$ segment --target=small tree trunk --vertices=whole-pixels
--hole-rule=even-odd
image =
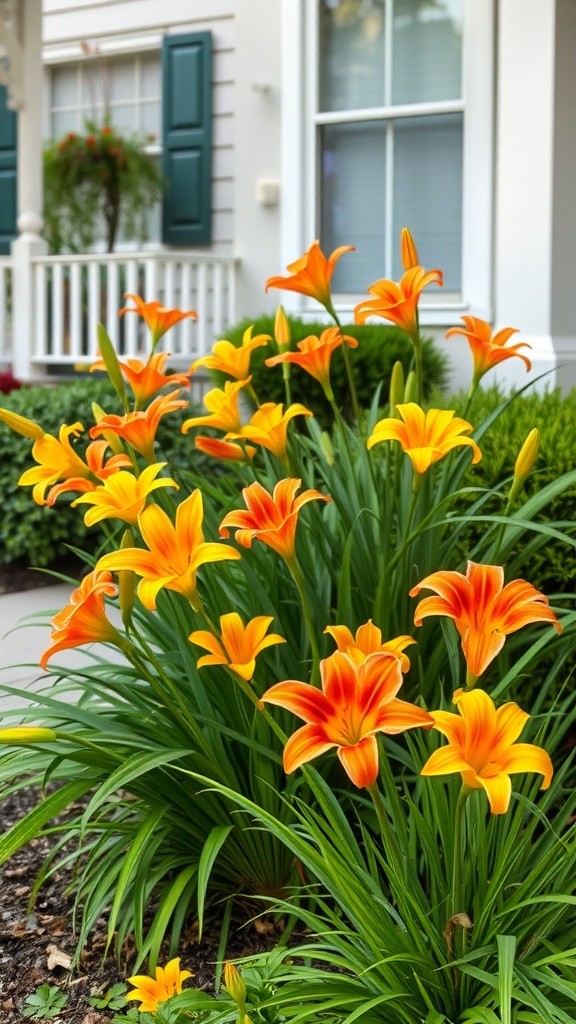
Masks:
[[[121,198],[118,180],[115,175],[109,180],[107,191],[104,212],[107,228],[107,252],[113,252],[120,219]]]

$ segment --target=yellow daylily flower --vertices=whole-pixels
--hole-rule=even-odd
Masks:
[[[256,656],[267,647],[286,642],[284,638],[276,634],[265,635],[274,617],[258,616],[250,620],[245,627],[239,614],[234,612],[220,616],[220,640],[209,631],[198,630],[190,634],[189,640],[194,644],[212,652],[197,661],[198,668],[210,665],[227,665],[244,680],[250,681],[254,674]]]
[[[89,527],[106,518],[117,518],[135,527],[138,523],[138,516],[145,507],[149,494],[159,488],[172,487],[179,489],[178,484],[170,478],[155,479],[167,463],[156,463],[146,467],[138,477],[127,471],[119,471],[93,490],[77,498],[71,505],[86,504],[94,505],[85,514],[84,523]]]

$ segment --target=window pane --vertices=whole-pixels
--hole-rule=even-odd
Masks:
[[[103,105],[106,92],[106,71],[101,61],[95,61],[81,66],[80,70],[81,78],[81,101],[84,106],[88,108],[86,112],[91,119],[94,115],[94,110],[99,106]]]
[[[394,276],[397,280],[403,272],[399,252],[401,227],[409,227],[415,239],[421,264],[428,269],[438,268],[444,271],[444,288],[448,291],[461,291],[462,192],[462,115],[444,115],[431,117],[409,118],[396,122],[394,134],[394,212],[393,217],[394,247]]]
[[[142,103],[140,107],[140,126],[141,130],[154,135],[159,139],[161,135],[161,116],[160,101],[152,102]]]
[[[64,67],[60,68],[55,68],[52,73],[52,107],[76,106],[78,98],[77,93],[77,84],[78,80],[76,68]]]
[[[65,134],[69,132],[78,132],[82,127],[80,116],[77,111],[68,111],[66,112],[56,112],[52,114],[52,138],[59,140]]]
[[[462,0],[429,0],[424,4],[419,0],[394,0],[393,39],[393,104],[401,104],[456,99],[461,97],[462,5]]]
[[[136,109],[134,104],[121,104],[123,105],[112,106],[110,112],[111,121],[113,125],[117,130],[127,132],[133,132],[136,127]]]
[[[141,63],[141,90],[143,98],[159,98],[161,93],[160,62],[156,56],[142,58]]]
[[[384,102],[384,0],[320,0],[319,16],[320,64],[320,110],[328,111],[382,106]]]
[[[128,62],[115,62],[110,64],[108,70],[109,92],[109,98],[112,103],[124,100],[131,100],[135,98],[135,64],[132,60]]]
[[[355,245],[358,252],[346,255],[337,263],[333,279],[333,292],[364,292],[369,285],[384,275],[385,146],[386,142],[384,122],[368,122],[364,123],[327,126],[323,129],[322,175],[321,184],[321,242],[323,251],[328,255],[339,245]]]

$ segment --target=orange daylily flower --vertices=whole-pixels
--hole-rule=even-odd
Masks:
[[[231,461],[247,462],[253,458],[256,453],[257,449],[250,445],[241,445],[232,443],[227,441],[204,436],[197,436],[194,440],[195,446],[202,451],[211,456],[220,459]]]
[[[106,617],[104,596],[115,596],[118,590],[109,572],[96,569],[85,577],[78,588],[73,591],[68,605],[52,619],[51,645],[43,654],[40,660],[40,666],[45,669],[48,661],[56,652],[95,642],[107,642],[122,647],[124,642],[122,637]]]
[[[137,478],[133,472],[119,471],[107,479],[104,483],[88,493],[83,494],[72,503],[73,508],[79,504],[89,504],[93,506],[85,514],[85,524],[89,527],[106,518],[116,518],[136,527],[138,523],[138,516],[145,506],[149,494],[158,488],[169,487],[179,488],[175,481],[170,478],[155,479],[166,463],[156,463],[146,467]]]
[[[270,335],[260,334],[252,338],[253,324],[244,331],[242,343],[239,347],[234,345],[229,341],[224,339],[216,342],[212,350],[212,354],[204,356],[194,362],[192,366],[193,372],[202,365],[211,370],[223,372],[236,379],[241,380],[248,378],[250,371],[250,361],[252,353],[257,348],[266,346],[271,339]]]
[[[125,307],[119,311],[119,317],[128,312],[135,312],[144,319],[151,333],[152,348],[154,349],[160,337],[176,324],[186,318],[197,320],[197,315],[195,311],[182,311],[176,308],[166,308],[158,301],[145,302],[140,296],[132,293],[125,293],[124,298],[134,300],[136,307]]]
[[[402,261],[405,271],[411,270],[419,265],[418,252],[412,234],[408,228],[402,228],[401,233],[401,255]]]
[[[190,387],[190,380],[191,370],[185,373],[164,374],[164,366],[171,353],[161,352],[152,354],[146,363],[136,358],[129,358],[124,361],[118,361],[123,375],[133,391],[137,406],[141,406],[165,386]],[[99,359],[90,368],[91,372],[108,369],[103,359]]]
[[[355,251],[355,247],[347,246],[338,247],[327,259],[320,248],[319,241],[315,240],[305,254],[286,268],[290,275],[289,277],[270,277],[266,283],[266,292],[270,288],[293,291],[314,298],[330,312],[332,311],[331,287],[331,280],[337,260],[346,252]]]
[[[206,426],[230,432],[240,432],[242,428],[242,420],[238,405],[239,392],[250,382],[251,377],[238,381],[226,381],[223,389],[215,388],[209,391],[204,397],[203,402],[211,414],[187,419],[182,425],[182,431],[185,435],[193,426]]]
[[[433,283],[443,286],[443,276],[440,270],[425,271],[421,266],[414,266],[404,274],[399,283],[386,280],[377,281],[367,291],[376,298],[366,300],[355,307],[354,314],[356,323],[364,325],[368,316],[377,315],[396,324],[403,329],[414,339],[418,334],[417,307],[420,295],[424,288]]]
[[[243,490],[242,494],[248,510],[238,510],[230,512],[225,516],[220,527],[220,535],[226,538],[230,536],[228,527],[236,528],[236,542],[249,549],[253,539],[257,538],[277,552],[289,563],[293,562],[295,555],[295,536],[299,512],[302,506],[312,500],[330,501],[331,499],[315,490],[306,490],[296,498],[296,493],[301,485],[301,479],[287,478],[276,483],[271,496],[258,481],[253,483]]]
[[[288,774],[333,747],[337,747],[338,756],[353,784],[361,788],[372,785],[377,778],[379,767],[376,733],[383,732],[393,735],[415,727],[432,727],[432,717],[419,707],[398,699],[396,695],[403,683],[399,658],[389,653],[370,654],[360,665],[346,654],[338,651],[320,663],[322,690],[300,681],[290,680],[276,684],[264,693],[261,701],[283,707],[307,722],[288,741],[284,750],[284,768]]]
[[[474,382],[477,384],[484,374],[501,362],[509,358],[518,357],[525,363],[528,372],[531,368],[531,361],[519,349],[532,346],[525,342],[510,346],[506,349],[506,343],[512,335],[519,332],[514,328],[505,328],[492,335],[491,325],[487,322],[475,317],[465,315],[461,317],[466,327],[454,327],[445,334],[447,338],[457,334],[465,336],[468,340],[473,357],[474,369]]]
[[[298,352],[285,351],[264,361],[269,367],[284,363],[293,363],[300,366],[303,370],[318,380],[327,395],[333,397],[330,381],[330,364],[334,351],[345,342],[351,348],[357,347],[358,341],[351,336],[343,335],[339,327],[332,327],[322,332],[320,336],[310,335],[297,343]]]
[[[537,772],[545,777],[541,789],[548,789],[554,771],[551,760],[546,750],[532,744],[516,742],[530,716],[512,701],[496,709],[493,700],[482,690],[465,691],[457,690],[453,698],[460,715],[438,710],[431,713],[435,728],[448,738],[449,743],[432,754],[421,771],[422,776],[435,776],[460,772],[464,786],[470,789],[485,789],[492,814],[504,814],[508,809],[511,796],[511,774],[527,772]]]
[[[129,983],[135,986],[135,990],[126,994],[126,1000],[140,1000],[141,1004],[138,1008],[140,1012],[155,1013],[158,1009],[158,1004],[164,1002],[174,996],[181,993],[183,981],[193,976],[191,972],[180,970],[180,958],[176,958],[167,963],[166,968],[156,967],[155,972],[155,978],[144,976],[134,976],[127,979]]]
[[[83,430],[82,424],[78,422],[71,425],[62,424],[58,438],[46,433],[36,440],[32,448],[32,455],[38,464],[24,472],[17,483],[22,486],[33,485],[33,497],[38,505],[52,504],[59,493],[67,490],[82,491],[94,488],[104,472],[114,472],[123,465],[130,463],[126,456],[113,456],[104,467],[103,459],[107,444],[103,442],[103,446],[94,452],[90,444],[86,450],[86,463],[72,447],[71,437],[79,437]],[[65,482],[58,487],[52,488],[46,500],[45,489],[62,478]]]
[[[435,462],[442,458],[455,448],[468,445],[473,451],[473,465],[479,461],[482,455],[475,441],[462,435],[472,433],[473,426],[465,420],[455,416],[454,411],[429,409],[426,413],[415,403],[398,404],[395,409],[403,419],[387,418],[377,423],[366,445],[369,449],[379,442],[391,440],[399,441],[403,450],[410,458],[416,473],[422,474]]]
[[[114,454],[104,462],[105,455],[109,447],[108,440],[90,442],[85,451],[86,465],[89,471],[89,475],[85,477],[70,477],[52,487],[47,496],[46,501],[47,506],[53,506],[58,496],[68,492],[84,493],[94,490],[97,486],[99,481],[104,481],[120,470],[132,467],[132,462],[127,454]]]
[[[270,402],[264,404],[254,412],[249,422],[242,427],[241,431],[228,433],[227,439],[233,440],[244,438],[254,442],[271,451],[280,461],[285,462],[287,455],[287,430],[289,422],[296,416],[301,415],[309,417],[314,414],[300,403],[291,404],[284,413],[283,405]]]
[[[110,432],[121,438],[142,455],[148,463],[154,463],[154,448],[155,438],[159,422],[162,417],[174,411],[188,406],[188,401],[176,399],[180,391],[160,396],[153,400],[146,410],[132,411],[121,416],[117,415],[106,415],[100,419],[96,425],[90,429],[90,436],[93,437]]]
[[[225,560],[236,560],[240,558],[239,552],[220,543],[205,543],[202,530],[203,508],[201,491],[196,490],[177,507],[174,524],[165,512],[156,505],[150,505],[141,512],[138,518],[138,525],[146,548],[126,548],[104,555],[97,564],[96,568],[116,572],[127,570],[143,577],[138,586],[138,595],[143,605],[151,611],[155,610],[158,592],[163,588],[181,593],[195,606],[197,602],[196,579],[197,570],[202,564]]]
[[[548,607],[548,599],[532,585],[523,580],[516,580],[504,586],[504,571],[501,566],[483,565],[468,561],[466,576],[456,571],[438,571],[426,577],[410,591],[410,596],[416,596],[424,589],[432,590],[438,596],[423,598],[415,610],[415,623],[418,627],[426,616],[440,615],[452,618],[462,639],[462,647],[469,673],[476,678],[482,674],[504,646],[506,636],[530,624],[543,621],[552,623],[558,631],[562,630],[554,612]]]
[[[274,617],[260,616],[253,618],[245,627],[238,613],[234,612],[220,616],[220,640],[210,632],[201,630],[192,632],[188,638],[192,643],[206,649],[211,653],[199,659],[197,663],[198,668],[210,665],[227,665],[244,680],[250,681],[254,675],[256,656],[267,647],[286,642],[284,638],[276,634],[265,635]]]
[[[356,664],[360,664],[370,655],[374,653],[387,653],[395,655],[399,659],[402,672],[407,673],[410,668],[410,662],[408,658],[403,652],[406,647],[417,642],[409,635],[403,635],[386,642],[382,642],[382,631],[370,620],[358,628],[354,637],[351,631],[345,626],[335,625],[326,627],[324,633],[330,634],[337,644],[337,650],[348,655]]]

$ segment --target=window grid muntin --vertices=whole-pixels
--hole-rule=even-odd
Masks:
[[[132,130],[145,132],[149,130],[143,125],[142,110],[157,105],[161,113],[161,92],[154,96],[142,96],[143,88],[142,61],[156,56],[160,67],[160,56],[157,50],[125,58],[119,58],[110,63],[131,65],[133,70],[134,94],[130,99],[112,100],[108,99],[108,105],[112,115],[115,108],[133,106],[135,111],[135,123]],[[85,119],[101,118],[104,105],[104,96],[102,102],[96,104],[98,109],[94,110],[94,102],[83,102],[83,75],[93,70],[94,63],[79,62],[74,69],[76,73],[75,99],[73,103],[56,105],[53,103],[54,79],[52,76],[49,114],[51,135],[54,137],[53,127],[55,114],[75,113],[76,117],[76,131],[82,131]],[[74,68],[74,64],[53,65],[52,71]],[[156,144],[153,151],[157,151],[158,147]]]

